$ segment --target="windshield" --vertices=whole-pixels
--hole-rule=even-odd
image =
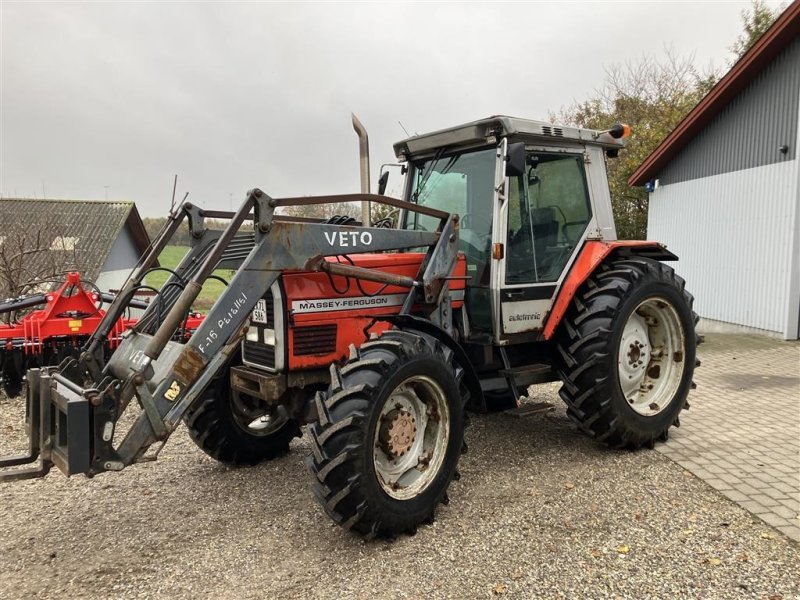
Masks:
[[[496,148],[490,148],[456,155],[435,157],[431,159],[414,163],[410,201],[451,213],[460,214],[459,250],[465,253],[472,284],[488,285],[489,272],[487,267],[491,241],[492,205],[496,155]],[[430,231],[436,230],[438,219],[408,211],[405,217],[403,228]]]

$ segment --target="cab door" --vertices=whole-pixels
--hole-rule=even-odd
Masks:
[[[567,149],[526,147],[526,163],[523,175],[506,178],[503,196],[500,200],[495,239],[502,240],[501,257],[496,257],[496,279],[501,334],[498,341],[524,334],[539,334],[559,286],[571,263],[577,255],[594,221],[585,165],[585,156],[582,149]]]

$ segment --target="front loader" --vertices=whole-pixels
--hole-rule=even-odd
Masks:
[[[433,519],[436,506],[445,501],[464,445],[466,410],[513,409],[530,384],[560,380],[569,416],[586,432],[613,448],[638,448],[666,438],[686,404],[696,360],[693,301],[674,271],[662,262],[677,258],[656,242],[616,241],[604,163],[623,148],[624,126],[596,132],[507,117],[490,118],[407,139],[394,146],[406,177],[403,199],[370,194],[274,199],[254,188],[236,213],[204,211],[187,203],[171,213],[167,225],[122,290],[77,359],[28,372],[27,419],[29,453],[0,461],[4,480],[44,476],[53,464],[65,473],[92,476],[153,458],[182,419],[196,444],[209,455],[227,464],[252,464],[284,454],[305,425],[310,449],[307,459],[316,499],[337,523],[364,536],[393,535]],[[115,354],[105,363],[101,344],[178,226],[186,218],[194,244],[138,323],[126,332]],[[394,209],[393,228],[364,226],[350,218],[311,220],[276,214],[278,208],[360,200]],[[183,345],[172,340],[203,285],[219,266],[237,271],[192,337]],[[204,228],[205,217],[230,219],[223,233]]]

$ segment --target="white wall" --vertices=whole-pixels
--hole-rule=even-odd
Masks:
[[[679,274],[686,279],[688,289],[695,297],[695,309],[702,317],[777,332],[789,339],[797,339],[797,322],[800,305],[796,291],[800,278],[795,250],[797,242],[797,221],[800,210],[799,170],[800,160],[791,161],[662,186],[651,193],[648,224],[648,239],[663,242],[681,258],[674,266]]]
[[[107,292],[113,289],[116,290],[120,289],[125,282],[128,276],[131,272],[133,268],[121,269],[101,272],[97,279],[96,284],[102,291]]]

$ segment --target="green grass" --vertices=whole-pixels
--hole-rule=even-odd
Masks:
[[[205,284],[193,307],[197,311],[204,313],[208,311],[225,288],[224,284],[218,280],[210,279]],[[161,266],[171,269],[176,267],[190,248],[183,246],[166,246],[158,259]],[[156,271],[146,276],[145,284],[160,289],[169,277],[170,273],[163,271]],[[225,269],[218,269],[213,273],[229,282],[236,271]]]

